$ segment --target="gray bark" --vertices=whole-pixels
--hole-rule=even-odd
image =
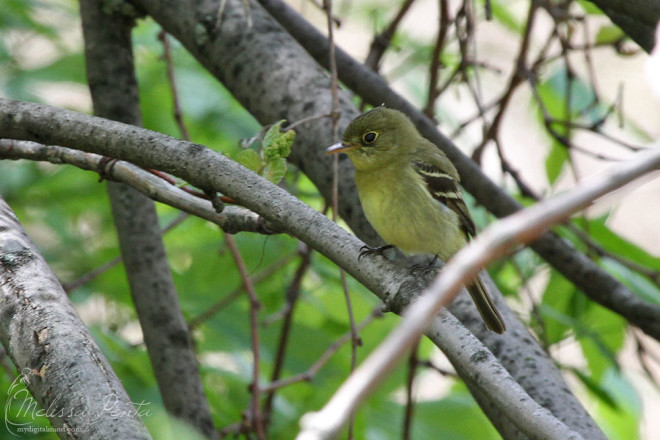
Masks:
[[[0,340],[19,371],[28,388],[62,439],[151,439],[139,416],[140,412],[132,403],[112,369],[84,324],[80,320],[56,277],[29,239],[5,200],[0,197],[0,328]],[[7,396],[10,400],[16,396]]]
[[[115,182],[108,182],[107,187],[125,269],[150,359],[165,407],[169,414],[189,424],[211,439],[218,437],[204,392],[189,331],[182,313],[163,242],[154,202],[130,186]],[[80,0],[88,80],[96,115],[140,126],[141,121],[137,82],[135,78],[131,39],[132,19],[124,15],[104,13],[101,2],[94,0]]]

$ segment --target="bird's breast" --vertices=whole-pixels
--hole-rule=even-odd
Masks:
[[[460,227],[457,215],[444,205],[433,198],[426,188],[425,181],[412,169],[398,169],[385,168],[368,173],[356,171],[356,183],[361,203],[366,216],[373,227],[386,242],[395,246],[408,253],[425,253],[437,255],[446,260],[465,244],[465,237]]]

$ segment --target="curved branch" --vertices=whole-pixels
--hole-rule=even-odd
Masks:
[[[194,196],[170,184],[161,178],[139,167],[124,161],[113,161],[103,167],[103,156],[53,145],[43,145],[35,142],[0,139],[0,158],[17,160],[22,159],[37,161],[45,161],[55,164],[70,164],[84,170],[96,172],[103,168],[102,175],[106,178],[127,184],[151,199],[204,219],[217,225],[225,232],[231,234],[242,232],[268,234],[279,233],[261,217],[257,214],[242,207],[229,205],[220,213],[216,212],[209,201]]]
[[[201,189],[219,192],[230,196],[240,205],[260,214],[277,228],[295,236],[343,267],[359,281],[385,301],[397,294],[404,279],[419,287],[419,282],[408,275],[408,271],[380,258],[362,259],[360,265],[355,265],[356,257],[362,244],[358,239],[289,193],[221,154],[198,144],[177,139],[149,130],[113,121],[40,104],[12,101],[0,97],[0,133],[9,138],[61,145],[78,150],[128,161],[144,168],[162,170],[185,180]]]

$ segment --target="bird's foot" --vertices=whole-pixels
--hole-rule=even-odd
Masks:
[[[388,245],[390,244],[381,246],[375,247],[373,247],[373,248],[366,245],[362,246],[358,255],[358,260],[359,262],[361,258],[366,255],[377,254],[384,256],[384,251],[388,250],[389,249],[394,248],[394,245]]]
[[[418,264],[411,266],[411,267],[410,271],[411,275],[415,275],[417,272],[421,272],[425,274],[429,272],[434,269],[439,258],[437,255],[428,263],[426,264]]]

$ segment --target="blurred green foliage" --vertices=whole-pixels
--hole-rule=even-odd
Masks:
[[[508,260],[494,264],[489,271],[511,303],[525,303],[526,281],[537,276],[548,278],[538,309],[529,318],[530,326],[548,349],[575,341],[585,363],[567,363],[565,372],[581,384],[578,394],[595,409],[594,415],[610,438],[630,440],[638,437],[641,415],[639,394],[617,362],[629,328],[623,319],[589,300],[529,250],[523,250]],[[104,186],[94,174],[64,166],[18,161],[0,161],[0,190],[65,286],[119,256]],[[80,35],[71,35],[71,25],[79,27],[76,2],[69,0],[4,0],[0,20],[0,95],[14,99],[53,102],[43,86],[67,87],[77,94],[86,87]],[[325,205],[307,178],[284,166],[291,140],[266,136],[259,152],[241,147],[241,140],[255,137],[262,129],[231,95],[175,42],[171,41],[183,114],[193,141],[209,146],[280,182],[318,210]],[[193,434],[166,417],[146,353],[141,341],[123,270],[119,264],[70,292],[72,299],[134,402],[148,402],[149,414],[142,417],[156,439],[192,438]],[[193,328],[203,379],[218,428],[239,422],[251,399],[247,391],[252,378],[247,295],[241,294]],[[190,217],[166,234],[165,241],[186,320],[193,322],[241,286],[241,280],[218,228]],[[283,371],[284,377],[306,372],[349,327],[338,269],[321,255],[314,254],[303,281]],[[286,291],[301,261],[296,240],[288,236],[263,236],[241,233],[235,237],[252,276],[269,273],[256,287],[264,309],[260,310],[261,381],[268,383],[273,367]],[[424,388],[439,388],[416,407],[412,438],[491,439],[498,436],[461,382],[429,372],[423,375]],[[134,31],[135,51],[144,126],[170,135],[181,136],[172,116],[172,101],[156,23],[144,19]],[[301,415],[324,404],[350,372],[350,347],[344,344],[312,380],[282,388],[275,397],[270,439],[294,438]],[[652,281],[619,260],[629,260],[655,271],[660,270],[660,261],[608,229],[606,216],[575,223],[606,251],[616,254],[620,259],[594,255],[599,264],[648,301],[660,304],[660,289]],[[401,438],[406,367],[401,365],[356,414],[356,438],[382,440]],[[545,76],[538,90],[546,113],[539,112],[540,131],[545,116],[560,119],[569,115],[592,120],[603,115],[588,84],[559,68]],[[430,43],[402,33],[395,38],[396,47],[405,47],[407,72],[394,71],[395,77],[417,68],[411,88],[421,102],[426,91],[418,80],[431,52]],[[364,345],[358,349],[358,361],[364,358],[399,320],[390,316],[376,320],[360,333]],[[547,144],[546,175],[553,184],[571,159],[565,147],[554,139]],[[370,315],[379,302],[353,279],[347,280],[357,322]],[[495,21],[509,32],[522,33],[520,18],[506,1],[491,1]],[[360,19],[383,25],[389,16],[378,2],[364,6]],[[8,413],[13,422],[48,427],[47,419],[16,415],[16,408]],[[164,227],[178,217],[178,212],[167,206],[157,206]],[[0,373],[0,396],[9,396],[14,378]],[[84,112],[90,108],[60,96],[54,103]],[[447,51],[442,60],[446,67],[456,66],[460,59],[458,52]],[[25,439],[55,439],[54,433],[22,434]],[[559,231],[582,249],[585,245],[566,228]],[[419,352],[425,358],[436,351],[424,340]],[[483,211],[476,209],[475,217],[482,227],[489,221]],[[604,28],[598,38],[612,39],[615,34]],[[566,129],[558,126],[558,135],[568,136]],[[56,13],[60,21],[46,18]]]

